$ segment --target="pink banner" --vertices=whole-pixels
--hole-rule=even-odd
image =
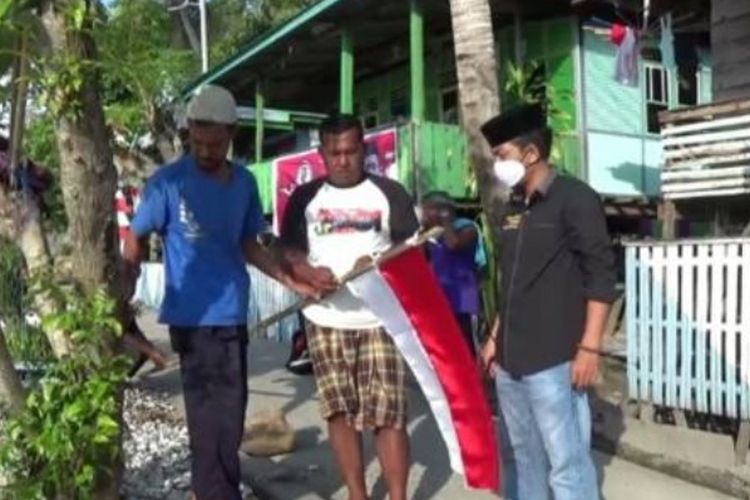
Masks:
[[[326,175],[326,169],[322,158],[316,149],[279,158],[274,163],[274,228],[277,235],[290,196],[298,186]],[[366,145],[365,166],[367,171],[376,175],[383,175],[394,179],[398,179],[397,148],[397,129],[390,129],[366,135],[365,140]]]

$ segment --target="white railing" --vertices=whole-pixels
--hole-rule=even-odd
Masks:
[[[296,296],[286,288],[253,267],[248,267],[251,283],[248,316],[248,324],[251,325],[285,308],[296,300]],[[161,306],[165,291],[165,285],[163,265],[159,263],[147,263],[142,266],[142,272],[137,284],[134,300],[148,308],[157,309]],[[291,316],[267,329],[264,336],[267,338],[282,341],[288,341],[300,325],[296,316]]]
[[[626,245],[626,322],[628,345],[628,380],[630,397],[635,400],[666,407],[748,420],[750,416],[750,239],[725,239],[638,243]]]
[[[682,199],[750,194],[750,101],[745,100],[701,106],[665,112],[660,115],[664,160],[661,176],[663,196],[668,199]]]

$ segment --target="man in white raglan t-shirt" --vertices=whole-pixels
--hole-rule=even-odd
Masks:
[[[322,416],[328,422],[331,444],[349,493],[350,500],[363,500],[367,498],[362,457],[361,432],[366,428],[374,431],[377,451],[391,500],[405,500],[409,466],[409,449],[406,425],[405,369],[401,356],[379,320],[367,306],[347,288],[343,288],[324,300],[303,310],[308,323],[308,342],[319,392]],[[281,241],[286,259],[296,279],[309,283],[319,290],[335,290],[338,279],[357,265],[416,234],[419,226],[412,199],[402,186],[392,180],[367,174],[365,170],[363,131],[360,121],[351,115],[334,115],[321,125],[321,152],[327,168],[327,177],[299,186],[291,197],[284,216],[281,231]]]

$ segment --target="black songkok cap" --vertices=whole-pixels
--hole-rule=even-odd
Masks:
[[[536,130],[547,127],[546,113],[540,104],[530,104],[516,107],[509,110],[501,114],[490,120],[481,127],[482,132],[489,145],[493,148]]]

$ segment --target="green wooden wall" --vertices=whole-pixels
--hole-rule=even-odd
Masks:
[[[548,82],[554,88],[559,100],[558,105],[569,118],[563,122],[552,122],[553,127],[562,131],[577,130],[577,113],[575,97],[575,62],[573,55],[576,44],[576,24],[570,17],[525,23],[522,27],[524,61],[539,61],[544,63]],[[363,114],[376,109],[379,115],[379,123],[387,123],[397,118],[391,112],[392,97],[400,91],[409,103],[409,67],[405,65],[379,75],[356,82],[355,97],[358,112]],[[441,90],[453,85],[456,80],[454,63],[449,45],[434,43],[426,65],[427,121],[439,121]],[[497,32],[501,87],[505,78],[508,61],[515,61],[514,27],[504,27]]]
[[[555,159],[561,169],[576,176],[581,172],[581,141],[578,129],[578,110],[576,104],[576,72],[575,59],[577,22],[570,17],[530,22],[522,24],[522,54],[525,61],[537,61],[544,64],[548,85],[554,89],[555,105],[562,112],[560,117],[551,119],[551,125],[556,132]],[[393,69],[383,74],[356,82],[355,99],[357,112],[364,115],[377,109],[378,125],[394,122],[398,117],[392,113],[392,105],[397,95],[409,106],[409,74],[407,65]],[[436,124],[441,121],[441,91],[456,86],[455,65],[450,44],[433,41],[426,66],[426,120]],[[501,101],[507,106],[515,104],[504,91],[508,62],[515,62],[516,46],[513,26],[507,26],[497,31],[501,93]],[[423,176],[430,181],[425,185],[446,186],[458,190],[457,186],[468,182],[464,176],[463,182],[447,181],[442,178],[452,178],[456,170],[449,166],[451,174],[439,172],[443,169],[436,165],[437,172],[426,171]],[[455,135],[436,128],[427,127],[426,135],[420,140],[433,141]],[[447,146],[452,152],[456,143],[452,138]]]

